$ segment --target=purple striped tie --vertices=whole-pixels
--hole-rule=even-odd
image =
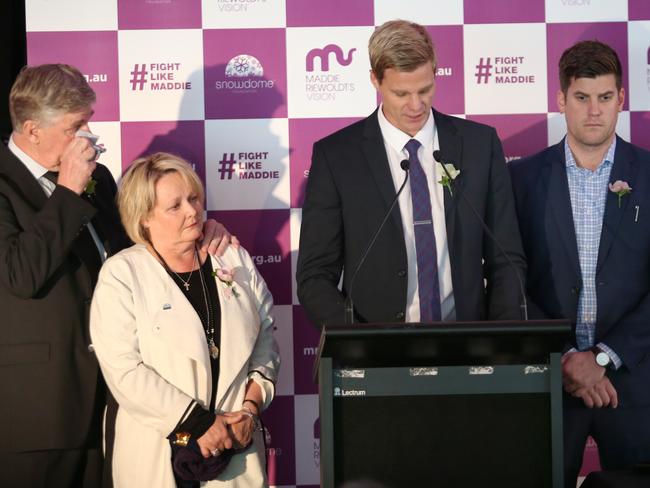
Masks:
[[[410,180],[417,261],[418,275],[418,285],[420,305],[420,320],[424,322],[441,321],[441,312],[436,243],[433,227],[431,200],[426,176],[418,159],[417,152],[421,144],[416,139],[411,139],[404,147],[409,152],[410,172],[411,180]]]

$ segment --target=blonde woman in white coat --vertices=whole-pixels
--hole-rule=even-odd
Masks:
[[[128,234],[136,244],[107,260],[101,271],[92,302],[90,326],[93,344],[104,376],[118,408],[107,416],[106,440],[107,462],[115,488],[142,487],[170,488],[191,486],[266,487],[264,444],[257,417],[271,403],[280,362],[277,345],[273,336],[272,297],[245,249],[230,247],[221,258],[204,254],[195,245],[201,234],[204,192],[198,176],[184,160],[170,154],[158,153],[135,161],[122,179],[118,196],[120,215]],[[244,450],[232,457],[225,470],[215,479],[206,483],[180,481],[174,474],[170,442],[175,437],[182,441],[195,440],[206,460],[231,448]]]

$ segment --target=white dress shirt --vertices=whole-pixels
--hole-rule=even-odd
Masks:
[[[47,196],[49,197],[53,192],[56,187],[56,184],[45,177],[48,170],[34,160],[17,146],[11,136],[7,147],[25,166],[38,182]],[[102,262],[106,260],[107,254],[102,242],[91,223],[88,223],[87,226],[100,255]]]
[[[410,139],[417,139],[421,145],[418,151],[418,157],[427,179],[431,200],[431,206],[436,244],[440,295],[441,301],[441,317],[443,321],[453,321],[456,317],[446,230],[444,206],[444,187],[438,182],[441,178],[433,157],[433,151],[439,149],[439,142],[432,111],[424,126],[413,138],[391,124],[385,117],[382,104],[377,113],[396,193],[403,182],[404,172],[399,165],[401,161],[408,158],[408,152],[403,148]],[[420,322],[420,312],[416,250],[413,219],[410,179],[398,200],[403,227],[403,232],[407,255],[408,271],[407,298],[405,321],[410,322]]]

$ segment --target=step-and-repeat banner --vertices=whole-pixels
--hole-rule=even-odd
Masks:
[[[319,434],[317,389],[311,378],[318,337],[297,302],[294,278],[304,190],[309,171],[312,142],[374,111],[378,100],[369,79],[368,40],[376,25],[400,17],[428,26],[439,57],[434,107],[440,110],[497,127],[509,160],[532,154],[564,137],[564,118],[557,112],[558,58],[564,49],[580,39],[599,39],[616,48],[624,67],[625,111],[620,114],[617,131],[625,139],[650,149],[650,2],[644,0],[128,0],[26,0],[28,64],[63,62],[79,67],[99,96],[91,126],[109,150],[100,158],[117,177],[138,156],[157,150],[173,151],[191,161],[205,182],[207,214],[224,223],[250,252],[273,293],[276,302],[277,336],[284,359],[275,401],[265,417],[271,438],[269,453],[271,483],[277,486],[317,486],[319,482]],[[587,462],[594,464],[593,448]]]

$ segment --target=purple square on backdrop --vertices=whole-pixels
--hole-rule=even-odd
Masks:
[[[358,120],[358,118],[324,118],[320,119],[289,119],[290,158],[290,200],[292,208],[301,208],[304,201],[304,195],[309,169],[311,164],[312,148],[314,142]]]
[[[325,2],[320,1],[286,0],[287,27],[340,26],[365,26],[374,24],[374,0],[329,0]]]
[[[495,23],[510,23],[541,22],[545,21],[545,0],[529,0],[525,1],[517,0],[464,0],[464,20],[466,24]]]
[[[611,46],[617,53],[622,65],[623,73],[623,86],[628,94],[628,67],[627,22],[601,23],[569,23],[547,24],[547,56],[548,88],[548,112],[558,112],[556,94],[560,87],[558,75],[559,75],[558,63],[563,52],[576,43],[583,40],[598,40]],[[624,110],[629,107],[629,98],[625,97]]]
[[[502,142],[507,162],[508,161],[532,155],[542,150],[547,147],[548,134],[547,129],[547,118],[546,114],[522,114],[504,115],[500,114],[498,115],[468,115],[467,118],[496,128],[499,137]]]
[[[117,31],[99,31],[97,32],[27,32],[27,38],[28,64],[33,65],[48,63],[63,63],[72,65],[79,69],[87,78],[90,85],[96,93],[97,100],[94,106],[95,113],[93,117],[94,121],[114,121],[119,120],[119,92]]]
[[[164,1],[138,0],[118,0],[118,23],[119,29],[161,29],[202,28],[201,0],[168,0]]]
[[[189,163],[194,165],[195,170],[205,185],[205,138],[203,121],[178,121],[174,122],[121,122],[122,160],[122,170],[126,170],[132,161],[139,157],[160,151],[174,154],[186,159]]]
[[[647,0],[628,0],[628,16],[629,20],[650,20],[650,2]]]
[[[242,245],[247,249],[260,273],[265,280],[273,296],[275,304],[282,305],[291,304],[291,270],[289,209],[268,209],[262,210],[208,211],[208,217],[213,218],[222,223],[232,234],[237,236]]]
[[[630,112],[631,138],[631,142],[642,147],[647,150],[650,150],[650,139],[647,134],[650,134],[650,112],[645,111],[645,112]]]
[[[427,26],[427,30],[432,38],[436,50],[437,61],[436,87],[432,105],[438,110],[444,113],[455,114],[463,114],[465,110],[464,103],[463,31],[463,26]]]
[[[320,335],[320,331],[309,321],[303,307],[297,305],[293,307],[293,333],[294,355],[294,388],[295,394],[318,394],[318,388],[313,379],[313,370],[314,362],[316,358]]]
[[[270,436],[270,442],[267,447],[268,462],[267,469],[269,485],[274,486],[295,484],[295,433],[293,396],[276,396],[268,409],[263,413],[262,418]]]
[[[287,116],[286,45],[285,29],[224,29],[222,30],[204,30],[204,48],[205,114],[206,119],[281,118]]]

